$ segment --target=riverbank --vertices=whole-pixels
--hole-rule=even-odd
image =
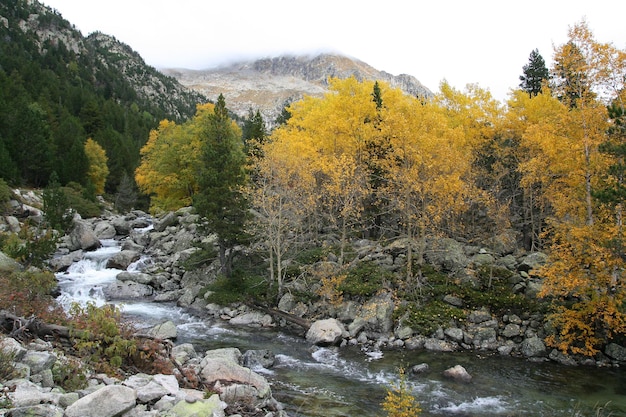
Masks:
[[[458,287],[447,284],[437,295],[434,305],[439,309],[429,311],[429,304],[416,312],[417,304],[398,297],[398,291],[389,289],[384,283],[370,295],[345,296],[333,299],[318,295],[325,294],[323,270],[337,267],[336,256],[331,251],[309,264],[289,266],[299,271],[299,275],[286,283],[286,291],[277,304],[277,310],[311,323],[323,320],[333,334],[332,340],[310,340],[314,343],[344,346],[359,345],[371,350],[388,349],[424,349],[437,352],[472,351],[522,357],[534,361],[553,361],[567,365],[617,366],[626,363],[626,348],[613,343],[594,358],[567,356],[555,349],[547,347],[544,340],[550,330],[545,321],[544,309],[537,308],[541,279],[532,272],[546,260],[546,255],[539,252],[527,253],[519,250],[509,233],[494,238],[490,245],[491,249],[444,239],[432,242],[426,253],[429,269],[438,273],[429,277],[423,292],[433,291],[435,279],[479,285],[477,275],[491,272],[489,280],[497,283],[505,294],[499,294],[513,307],[495,312],[489,304],[481,305],[458,296]],[[61,245],[62,254],[50,262],[55,271],[62,271],[101,239],[115,239],[121,242],[122,250],[108,261],[110,266],[124,270],[135,261],[139,265],[135,270],[118,274],[116,283],[104,289],[107,300],[114,301],[146,299],[156,302],[173,302],[198,314],[246,325],[265,327],[292,327],[292,322],[272,316],[240,302],[226,305],[212,303],[213,287],[218,279],[219,263],[215,260],[190,268],[191,261],[205,248],[214,244],[214,238],[201,234],[198,217],[189,207],[158,217],[152,225],[149,216],[141,212],[80,221],[85,227],[76,227]],[[362,279],[367,280],[374,274],[396,276],[402,271],[402,265],[408,249],[406,242],[395,241],[388,244],[360,239],[352,242],[353,265],[370,265],[374,272]],[[249,248],[234,248],[236,262],[248,263],[254,255]],[[502,303],[496,296],[484,297],[485,302]],[[524,311],[525,305],[535,306],[535,310]]]

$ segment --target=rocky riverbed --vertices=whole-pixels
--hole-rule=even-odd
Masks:
[[[77,221],[77,225],[61,246],[62,254],[50,262],[55,271],[62,271],[82,256],[83,252],[96,247],[101,239],[119,239],[123,249],[109,261],[110,266],[125,270],[132,262],[144,262],[138,270],[120,273],[115,283],[104,289],[110,301],[148,299],[157,302],[173,302],[200,315],[206,315],[239,324],[261,327],[288,326],[288,322],[245,305],[220,306],[206,302],[204,288],[216,279],[219,267],[216,262],[200,269],[186,271],[184,263],[202,245],[213,244],[213,238],[202,234],[199,229],[199,218],[189,207],[157,217],[152,225],[149,216],[141,212]],[[398,302],[391,293],[382,291],[363,302],[348,300],[336,305],[324,302],[306,302],[299,300],[288,291],[278,302],[278,310],[314,323],[305,336],[313,343],[323,345],[364,345],[373,349],[388,348],[421,349],[443,352],[469,350],[524,357],[535,361],[552,360],[565,364],[616,365],[626,361],[626,348],[613,344],[609,345],[604,353],[593,359],[569,357],[546,347],[543,340],[547,333],[542,314],[510,314],[496,316],[484,308],[470,311],[462,324],[456,323],[440,327],[432,334],[423,335],[400,323],[393,315]],[[457,276],[470,268],[486,264],[495,265],[511,272],[510,284],[515,291],[530,298],[535,297],[541,286],[541,280],[531,272],[546,260],[546,255],[540,252],[527,253],[518,250],[512,232],[506,232],[490,242],[490,249],[460,243],[451,239],[440,239],[426,254],[430,265]],[[352,243],[360,260],[372,261],[395,274],[400,270],[406,248],[400,240],[384,246],[375,241],[359,240]],[[462,301],[450,293],[442,298],[445,303],[462,308]],[[315,283],[305,290],[314,292],[318,287]]]
[[[199,229],[199,219],[189,207],[153,219],[145,213],[137,211],[124,215],[109,214],[95,219],[76,219],[72,232],[63,238],[56,255],[49,266],[60,274],[103,241],[111,238],[121,243],[122,250],[109,260],[109,266],[122,270],[114,283],[103,289],[108,301],[136,300],[174,303],[202,317],[210,317],[243,326],[262,327],[289,327],[290,321],[243,304],[224,306],[208,303],[204,289],[217,278],[218,265],[214,263],[197,270],[186,270],[185,263],[200,247],[214,244],[213,237],[203,235]],[[619,365],[626,362],[626,348],[615,344],[608,345],[604,353],[593,359],[573,358],[547,348],[542,340],[546,332],[542,316],[529,314],[496,316],[485,309],[471,310],[463,324],[453,323],[439,328],[432,334],[422,335],[395,320],[393,313],[398,302],[390,292],[382,292],[362,302],[347,300],[338,305],[300,300],[287,291],[278,304],[278,310],[310,322],[311,326],[302,334],[312,345],[358,345],[371,351],[386,349],[426,350],[439,352],[472,351],[509,356],[521,356],[533,361],[554,361],[569,365]],[[175,410],[191,407],[215,407],[217,415],[222,415],[229,401],[233,404],[232,392],[245,393],[270,415],[282,413],[264,378],[243,366],[243,355],[235,349],[228,350],[227,358],[210,359],[225,352],[197,354],[191,345],[175,346],[180,364],[191,368],[208,381],[212,377],[218,395],[206,398],[197,391],[188,391],[175,384],[166,385],[172,376],[137,375],[120,381],[93,374],[86,390],[67,393],[50,384],[50,373],[62,357],[47,342],[39,341],[24,346],[11,339],[4,339],[2,351],[15,352],[16,368],[22,370],[20,377],[4,384],[4,396],[15,405],[6,415],[60,415],[87,402],[110,397],[109,391],[125,395],[126,415],[189,415]],[[517,250],[511,235],[505,233],[491,241],[488,249],[446,239],[435,242],[436,248],[427,253],[428,263],[457,276],[469,268],[482,264],[493,264],[512,272],[511,286],[519,293],[534,298],[542,283],[531,271],[547,259],[544,253],[525,253]],[[372,261],[392,272],[400,270],[406,248],[400,240],[384,247],[376,241],[360,240],[352,243],[359,259]],[[6,230],[19,231],[20,221],[8,215],[1,226]],[[142,390],[145,385],[161,393],[149,401]],[[451,306],[463,302],[450,293],[442,299]],[[29,365],[30,357],[45,356],[44,365]],[[35,221],[40,214],[32,207],[28,207],[30,215]],[[158,337],[176,338],[175,333]],[[224,360],[232,368],[227,372]]]

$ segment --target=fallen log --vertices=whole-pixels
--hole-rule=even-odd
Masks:
[[[73,330],[65,326],[47,323],[36,317],[25,318],[14,315],[5,310],[0,310],[0,329],[6,334],[19,340],[25,341],[36,337],[43,338],[48,337],[59,338],[68,340],[73,337],[81,337],[85,332]]]
[[[276,318],[276,317],[281,318],[289,322],[297,325],[307,330],[311,327],[311,323],[307,320],[303,318],[283,311],[268,307],[255,303],[249,303],[248,305],[253,308],[259,310]]]

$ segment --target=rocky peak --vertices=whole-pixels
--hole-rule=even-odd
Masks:
[[[324,53],[317,55],[286,55],[249,61],[243,61],[228,65],[206,70],[166,69],[162,70],[165,74],[173,76],[182,84],[203,94],[214,101],[219,94],[224,94],[229,109],[240,116],[245,116],[250,108],[260,110],[269,126],[274,121],[286,103],[300,99],[303,95],[322,96],[327,90],[329,77],[346,78],[353,76],[359,80],[379,80],[384,81],[412,96],[428,97],[432,96],[432,92],[424,86],[413,76],[404,74],[396,76],[376,69],[360,60],[341,55]]]

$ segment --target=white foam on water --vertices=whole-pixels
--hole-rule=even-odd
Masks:
[[[444,407],[438,407],[436,411],[442,411],[452,413],[484,412],[499,414],[507,413],[511,411],[504,400],[500,397],[490,396],[492,397],[478,397],[471,401],[467,401],[456,404],[451,403]]]

